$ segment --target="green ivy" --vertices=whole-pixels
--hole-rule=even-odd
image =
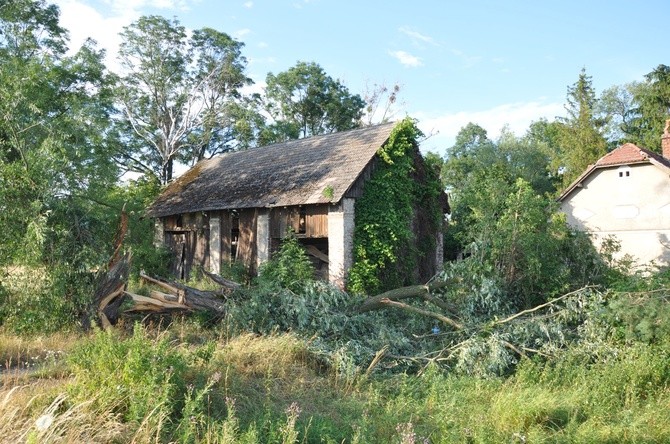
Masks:
[[[430,215],[430,222],[434,232],[439,228],[441,213],[439,202],[441,186],[437,173],[428,166],[425,180],[419,181],[415,180],[415,152],[416,140],[423,135],[412,119],[406,118],[395,127],[386,143],[377,153],[380,161],[366,185],[362,196],[355,203],[354,264],[350,271],[348,286],[352,292],[372,294],[409,283],[417,266],[418,258],[434,248],[434,241],[428,242],[421,238],[417,243],[411,228],[418,209]]]

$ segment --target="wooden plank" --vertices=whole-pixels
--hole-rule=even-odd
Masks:
[[[328,205],[311,205],[306,207],[306,237],[315,238],[323,238],[328,237],[328,225],[327,221],[328,215]]]
[[[319,259],[327,264],[329,263],[329,257],[318,249],[318,248],[312,245],[306,245],[305,248],[307,253]]]
[[[239,231],[240,231],[237,249],[236,262],[240,262],[253,274],[255,271],[255,231],[256,211],[253,209],[240,210],[239,217]]]
[[[232,228],[231,211],[225,210],[221,212],[221,255],[222,263],[227,264],[231,263],[231,234]]]

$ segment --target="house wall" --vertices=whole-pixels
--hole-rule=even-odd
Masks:
[[[194,266],[201,266],[215,273],[221,272],[221,266],[235,262],[242,263],[251,274],[256,274],[259,266],[271,258],[273,251],[277,249],[284,237],[292,230],[301,242],[305,245],[319,275],[327,277],[328,235],[328,204],[299,207],[293,207],[227,210],[191,213],[158,218],[154,222],[154,240],[157,246],[164,244],[173,251],[172,273],[179,278],[188,279]]]
[[[568,223],[576,228],[593,234],[595,245],[599,246],[603,239],[612,234],[621,242],[621,251],[619,257],[628,254],[636,258],[638,264],[643,265],[653,261],[660,265],[670,265],[670,182],[668,171],[651,164],[641,164],[595,170],[582,184],[582,188],[577,188],[561,202],[561,210],[567,215]]]

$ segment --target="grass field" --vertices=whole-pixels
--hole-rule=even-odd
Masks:
[[[579,350],[570,350],[546,362],[523,360],[514,375],[506,378],[481,378],[452,375],[429,365],[417,374],[365,373],[365,368],[343,373],[326,366],[305,340],[291,334],[226,336],[221,330],[207,330],[188,322],[176,322],[167,329],[135,327],[132,331],[83,335],[63,334],[25,340],[6,333],[0,337],[0,356],[5,363],[26,363],[2,367],[0,395],[0,442],[7,443],[97,442],[102,443],[149,442],[218,443],[523,443],[645,443],[670,442],[670,349],[667,344],[633,345],[609,352],[604,359],[587,363]]]

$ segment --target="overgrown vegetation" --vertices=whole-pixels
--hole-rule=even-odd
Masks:
[[[122,80],[106,71],[101,54],[90,41],[74,53],[67,49],[67,32],[59,24],[58,9],[41,0],[17,0],[0,5],[0,293],[0,442],[360,443],[543,442],[670,442],[670,371],[670,273],[650,268],[647,274],[634,274],[627,260],[616,260],[617,239],[609,239],[597,253],[585,235],[572,232],[556,209],[555,193],[608,147],[630,140],[655,150],[668,109],[669,67],[660,64],[639,83],[610,89],[598,99],[585,70],[568,90],[567,119],[534,122],[521,138],[507,130],[494,142],[478,124],[464,126],[445,158],[430,155],[422,172],[413,168],[419,132],[411,118],[399,123],[380,154],[381,160],[357,208],[352,295],[314,279],[310,263],[296,238],[288,237],[273,260],[263,266],[259,277],[227,297],[225,319],[125,316],[114,331],[81,331],[94,317],[89,311],[94,285],[114,249],[120,215],[126,210],[129,229],[123,244],[133,252],[133,270],[166,275],[166,253],[152,247],[152,223],[141,214],[172,173],[172,161],[197,159],[232,149],[360,125],[363,102],[316,64],[302,62],[284,74],[270,75],[268,97],[242,97],[242,87],[248,85],[241,43],[216,30],[198,29],[189,40],[178,21],[146,16],[124,30],[124,56],[129,75]],[[386,292],[372,311],[362,311],[362,297],[413,282],[407,277],[432,245],[425,238],[416,249],[410,247],[419,206],[431,230],[442,222],[436,168],[440,167],[443,184],[451,193],[452,215],[446,235],[446,268],[426,286],[392,300]],[[186,117],[187,131],[170,135],[157,129],[165,119],[157,115],[137,126],[152,105]],[[165,104],[153,103],[140,83],[168,90]],[[188,115],[189,103],[204,103],[202,116]],[[147,42],[152,41],[155,59],[140,60]],[[143,174],[138,180],[119,182],[128,169]],[[271,125],[262,119],[262,107],[274,111]],[[179,74],[169,81],[162,70],[168,66]],[[169,146],[157,134],[170,138]]]
[[[419,177],[415,169],[417,141],[423,135],[411,119],[406,118],[394,128],[387,142],[378,152],[380,161],[365,187],[363,196],[356,200],[354,246],[354,264],[349,274],[348,288],[354,293],[373,294],[411,283],[420,257],[426,255],[434,246],[434,239],[418,239],[418,248],[413,245],[416,237],[423,237],[426,233],[413,231],[414,221],[423,216],[432,229],[428,233],[436,233],[440,228],[442,210],[438,197],[441,187],[433,168],[425,168],[424,177]]]
[[[317,343],[296,333],[232,334],[228,325],[206,330],[187,320],[176,321],[168,328],[152,327],[113,332],[99,332],[78,341],[58,367],[46,367],[32,377],[4,372],[0,400],[0,428],[4,442],[54,442],[60,441],[257,443],[264,442],[438,442],[546,442],[569,443],[612,442],[663,442],[670,439],[670,426],[658,420],[669,413],[670,368],[667,317],[660,304],[669,298],[667,277],[658,275],[652,292],[579,292],[565,299],[564,307],[544,315],[544,323],[563,327],[564,340],[535,346],[536,354],[526,348],[514,373],[500,376],[483,364],[478,371],[456,363],[445,373],[440,359],[420,364],[420,372],[389,373],[385,359],[369,371],[370,361],[339,363],[325,361]],[[495,347],[477,353],[471,344],[464,344],[464,362],[497,360]],[[44,343],[22,344],[26,354],[34,354]],[[505,338],[481,339],[488,345]],[[9,344],[11,338],[4,334],[2,344]],[[333,317],[326,309],[322,318]]]

